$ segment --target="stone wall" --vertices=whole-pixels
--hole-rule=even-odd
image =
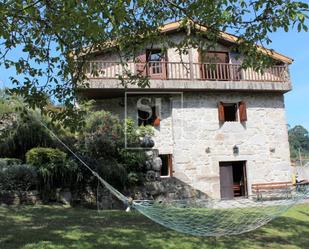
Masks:
[[[25,204],[37,204],[41,203],[41,200],[38,191],[0,191],[0,204],[14,205]]]
[[[289,149],[283,94],[277,93],[260,93],[226,92],[211,93],[201,92],[184,92],[182,105],[180,96],[164,97],[162,112],[161,125],[156,129],[154,138],[156,143],[155,147],[162,154],[173,154],[173,176],[184,184],[202,192],[208,196],[220,198],[219,162],[226,161],[246,161],[246,166],[248,185],[248,193],[251,194],[251,184],[255,183],[291,181]],[[244,123],[236,122],[225,122],[223,125],[219,123],[217,105],[219,101],[229,103],[246,102],[248,121]],[[114,114],[118,114],[122,119],[124,115],[124,106],[116,103],[123,102],[120,98],[99,101],[97,105],[99,109],[111,110]],[[128,115],[137,120],[136,97],[131,97],[128,102]],[[236,156],[232,150],[236,144],[239,148],[239,152]]]

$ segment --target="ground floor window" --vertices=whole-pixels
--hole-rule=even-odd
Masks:
[[[160,155],[159,155],[162,161],[161,173],[161,177],[171,177],[172,175],[172,155],[170,154],[162,154]]]

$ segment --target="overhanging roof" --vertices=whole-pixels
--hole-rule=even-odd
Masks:
[[[293,59],[289,57],[279,53],[271,49],[268,49],[261,46],[257,45],[257,49],[264,54],[269,56],[273,58],[274,59],[282,61],[291,64],[293,61]],[[168,23],[161,27],[159,30],[164,33],[167,32],[176,31],[180,30],[183,26],[181,21],[178,21],[174,22]],[[236,44],[240,43],[239,37],[233,35],[226,32],[220,31],[219,33],[220,39]],[[207,31],[208,27],[192,23],[196,29],[203,31]]]

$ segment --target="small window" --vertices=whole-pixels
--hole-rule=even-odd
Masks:
[[[247,117],[246,106],[245,102],[242,101],[238,103],[226,103],[220,102],[218,106],[219,121],[223,123],[224,122],[235,122],[239,120],[240,122],[244,122],[247,121]]]
[[[224,113],[225,121],[231,122],[236,121],[237,121],[237,104],[226,104],[222,105],[224,106]]]
[[[138,110],[138,126],[141,126],[152,125],[152,124],[154,120],[156,115],[155,112],[155,107],[152,107],[151,110],[152,111],[151,113],[146,111],[140,110]]]
[[[161,118],[157,117],[156,111],[156,107],[154,106],[152,107],[151,108],[151,113],[146,111],[140,110],[138,110],[138,126],[147,126],[145,125],[159,126],[160,124],[160,119]]]
[[[172,175],[172,155],[170,154],[162,154],[160,155],[159,155],[162,161],[161,173],[161,177],[171,177]]]

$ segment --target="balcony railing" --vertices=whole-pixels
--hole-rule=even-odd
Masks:
[[[243,69],[240,64],[218,63],[213,64],[209,63],[194,63],[172,62],[155,62],[139,63],[129,62],[123,65],[118,62],[96,61],[88,61],[86,65],[86,74],[89,79],[118,79],[119,76],[126,77],[129,75],[142,75],[147,76],[151,79],[172,80],[195,80],[228,81],[258,81],[281,82],[285,82],[289,80],[288,66],[273,66],[261,72],[257,72],[251,68]]]

